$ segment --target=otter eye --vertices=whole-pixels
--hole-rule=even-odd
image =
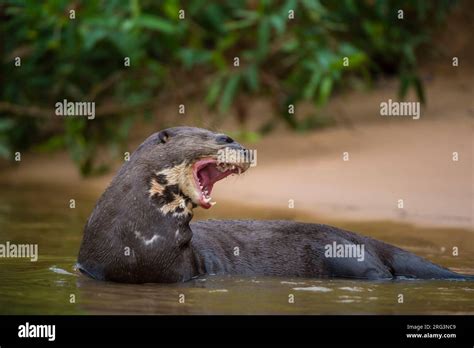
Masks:
[[[216,140],[217,142],[222,144],[227,143],[233,143],[234,141],[233,139],[226,135],[219,135]]]

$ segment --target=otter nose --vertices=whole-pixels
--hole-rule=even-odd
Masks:
[[[217,144],[222,145],[223,147],[241,151],[246,151],[246,148],[242,145],[230,137],[224,134],[220,134],[215,137]]]
[[[217,143],[222,144],[231,144],[235,142],[232,138],[224,134],[220,135],[218,135],[216,139]]]

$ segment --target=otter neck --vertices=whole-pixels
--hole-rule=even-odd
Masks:
[[[179,189],[177,185],[168,185],[160,189],[160,193],[157,193],[156,186],[152,186],[148,192],[149,196],[150,207],[156,223],[158,223],[159,228],[164,235],[167,236],[171,235],[176,241],[180,247],[189,242],[191,238],[192,234],[189,224],[193,217],[193,212],[194,204],[188,204],[192,200],[182,193]]]

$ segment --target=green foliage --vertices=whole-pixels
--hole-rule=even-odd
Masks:
[[[367,0],[319,1],[315,0],[249,1],[239,0],[217,1],[195,0],[186,1],[120,0],[96,1],[8,1],[0,6],[2,21],[0,32],[3,38],[0,121],[0,156],[9,157],[11,152],[37,144],[36,149],[41,152],[66,147],[84,175],[105,169],[104,164],[97,163],[98,149],[104,146],[117,155],[133,122],[156,106],[152,101],[162,92],[183,97],[182,85],[196,85],[186,97],[198,96],[221,114],[226,114],[242,95],[267,95],[274,99],[275,119],[262,126],[261,132],[270,131],[280,120],[297,131],[325,125],[327,121],[316,113],[300,120],[287,113],[288,104],[308,100],[313,102],[316,108],[325,104],[336,89],[347,86],[350,76],[367,80],[380,73],[397,74],[400,79],[400,96],[404,96],[410,88],[414,88],[420,100],[424,101],[423,87],[417,72],[416,49],[429,41],[432,27],[444,17],[452,2],[447,0],[432,1],[428,0]],[[72,101],[96,101],[96,119],[58,117],[54,115],[54,104],[65,99]],[[397,19],[397,9],[403,9],[405,20]],[[14,57],[21,57],[21,67],[14,67]],[[180,9],[185,9],[185,20],[178,18]],[[124,57],[129,57],[131,66],[124,66]],[[234,57],[239,57],[240,66],[233,66]],[[259,135],[242,131],[255,140]],[[75,19],[69,19],[70,10],[75,10]],[[294,11],[294,19],[288,19],[290,9]],[[345,57],[350,61],[348,67],[342,63]]]

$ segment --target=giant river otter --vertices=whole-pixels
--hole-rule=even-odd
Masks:
[[[198,206],[208,209],[213,205],[210,195],[214,184],[229,175],[241,173],[248,169],[250,163],[219,158],[223,150],[246,151],[242,146],[226,135],[191,127],[174,127],[154,134],[144,141],[121,168],[99,200],[87,222],[77,264],[80,271],[95,279],[129,283],[162,282],[182,282],[204,274],[227,274],[257,276],[313,277],[323,278],[332,277],[363,279],[391,279],[399,277],[430,279],[465,279],[473,277],[460,275],[397,247],[367,237],[326,225],[283,221],[255,221],[241,220],[223,221],[211,220],[191,223],[194,208]]]

